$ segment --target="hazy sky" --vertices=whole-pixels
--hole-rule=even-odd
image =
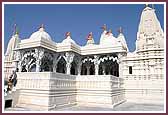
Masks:
[[[106,24],[108,29],[112,29],[112,32],[115,37],[117,37],[118,33],[117,31],[120,26],[123,28],[123,32],[125,36],[128,47],[130,51],[134,51],[135,49],[136,34],[137,34],[141,13],[145,6],[146,5],[140,4],[111,4],[97,5],[93,4],[91,5],[81,4],[76,5],[62,4],[42,5],[38,4],[34,5],[28,4],[24,5],[20,5],[12,4],[14,5],[7,4],[9,5],[5,5],[4,19],[5,23],[4,33],[5,37],[4,44],[6,51],[7,44],[12,35],[13,31],[13,27],[15,23],[18,25],[20,38],[22,39],[29,38],[32,33],[38,30],[39,26],[43,23],[45,27],[45,31],[49,33],[49,34],[55,42],[61,42],[65,37],[65,33],[70,30],[72,38],[77,44],[82,45],[86,45],[86,36],[90,33],[88,32],[93,32],[93,36],[96,44],[99,44],[100,36],[102,32],[101,27],[104,24]],[[156,13],[163,29],[164,21],[164,9],[163,5],[155,5]]]

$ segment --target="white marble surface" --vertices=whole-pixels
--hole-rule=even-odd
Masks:
[[[82,105],[78,105],[70,107],[62,108],[63,109],[52,110],[56,112],[63,111],[112,111],[110,112],[117,111],[140,111],[138,112],[147,111],[163,111],[164,109],[164,105],[162,104],[157,104],[143,103],[145,104],[141,103],[126,102],[124,103],[119,105],[112,109],[113,108],[110,108],[102,106],[96,106]],[[24,108],[9,108],[5,109],[5,111],[31,111],[30,109]]]

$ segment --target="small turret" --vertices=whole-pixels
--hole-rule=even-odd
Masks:
[[[147,5],[146,6],[143,10],[142,12],[140,21],[138,30],[137,34],[136,47],[137,52],[139,50],[141,50],[153,48],[161,48],[165,47],[163,45],[164,39],[163,41],[164,36],[162,28],[161,28],[159,20],[158,20],[156,15],[155,12],[154,6],[152,4],[152,8]]]
[[[93,44],[94,44],[93,33],[91,31],[87,37],[87,41],[86,45]]]
[[[76,44],[74,40],[71,39],[71,32],[66,32],[65,34],[65,38],[62,42],[62,44],[72,44],[70,43]]]
[[[71,33],[70,32],[66,32],[65,36],[66,38],[70,38]]]
[[[128,51],[127,42],[126,44],[125,36],[124,36],[122,27],[120,27],[118,31],[119,33],[118,37],[117,38],[118,40],[121,44],[124,49]]]

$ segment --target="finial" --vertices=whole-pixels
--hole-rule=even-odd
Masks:
[[[146,4],[146,6],[147,8],[149,4]]]
[[[124,32],[123,31],[122,27],[120,27],[118,31],[120,33]]]
[[[13,35],[17,34],[16,33],[16,26],[17,26],[15,22],[13,30]]]
[[[104,32],[107,28],[105,23],[101,28],[103,29]]]
[[[16,27],[16,32],[14,33],[18,35],[19,33],[18,27]]]
[[[65,37],[66,35],[66,39],[69,35],[70,36],[71,33],[70,32],[66,32]]]
[[[39,30],[40,31],[44,31],[44,24],[41,24]]]
[[[44,23],[43,25],[42,23],[40,28],[44,28]]]
[[[152,9],[154,9],[154,4],[152,4]]]
[[[106,35],[110,35],[112,32],[112,30],[110,28],[109,31],[106,32]]]
[[[112,29],[109,29],[109,33],[112,33]]]
[[[93,34],[94,33],[90,32],[87,38],[87,40],[91,40],[93,36]]]

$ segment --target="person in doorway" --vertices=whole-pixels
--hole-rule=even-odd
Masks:
[[[16,71],[13,71],[12,78],[13,90],[14,91],[16,91],[17,78],[17,76]]]

